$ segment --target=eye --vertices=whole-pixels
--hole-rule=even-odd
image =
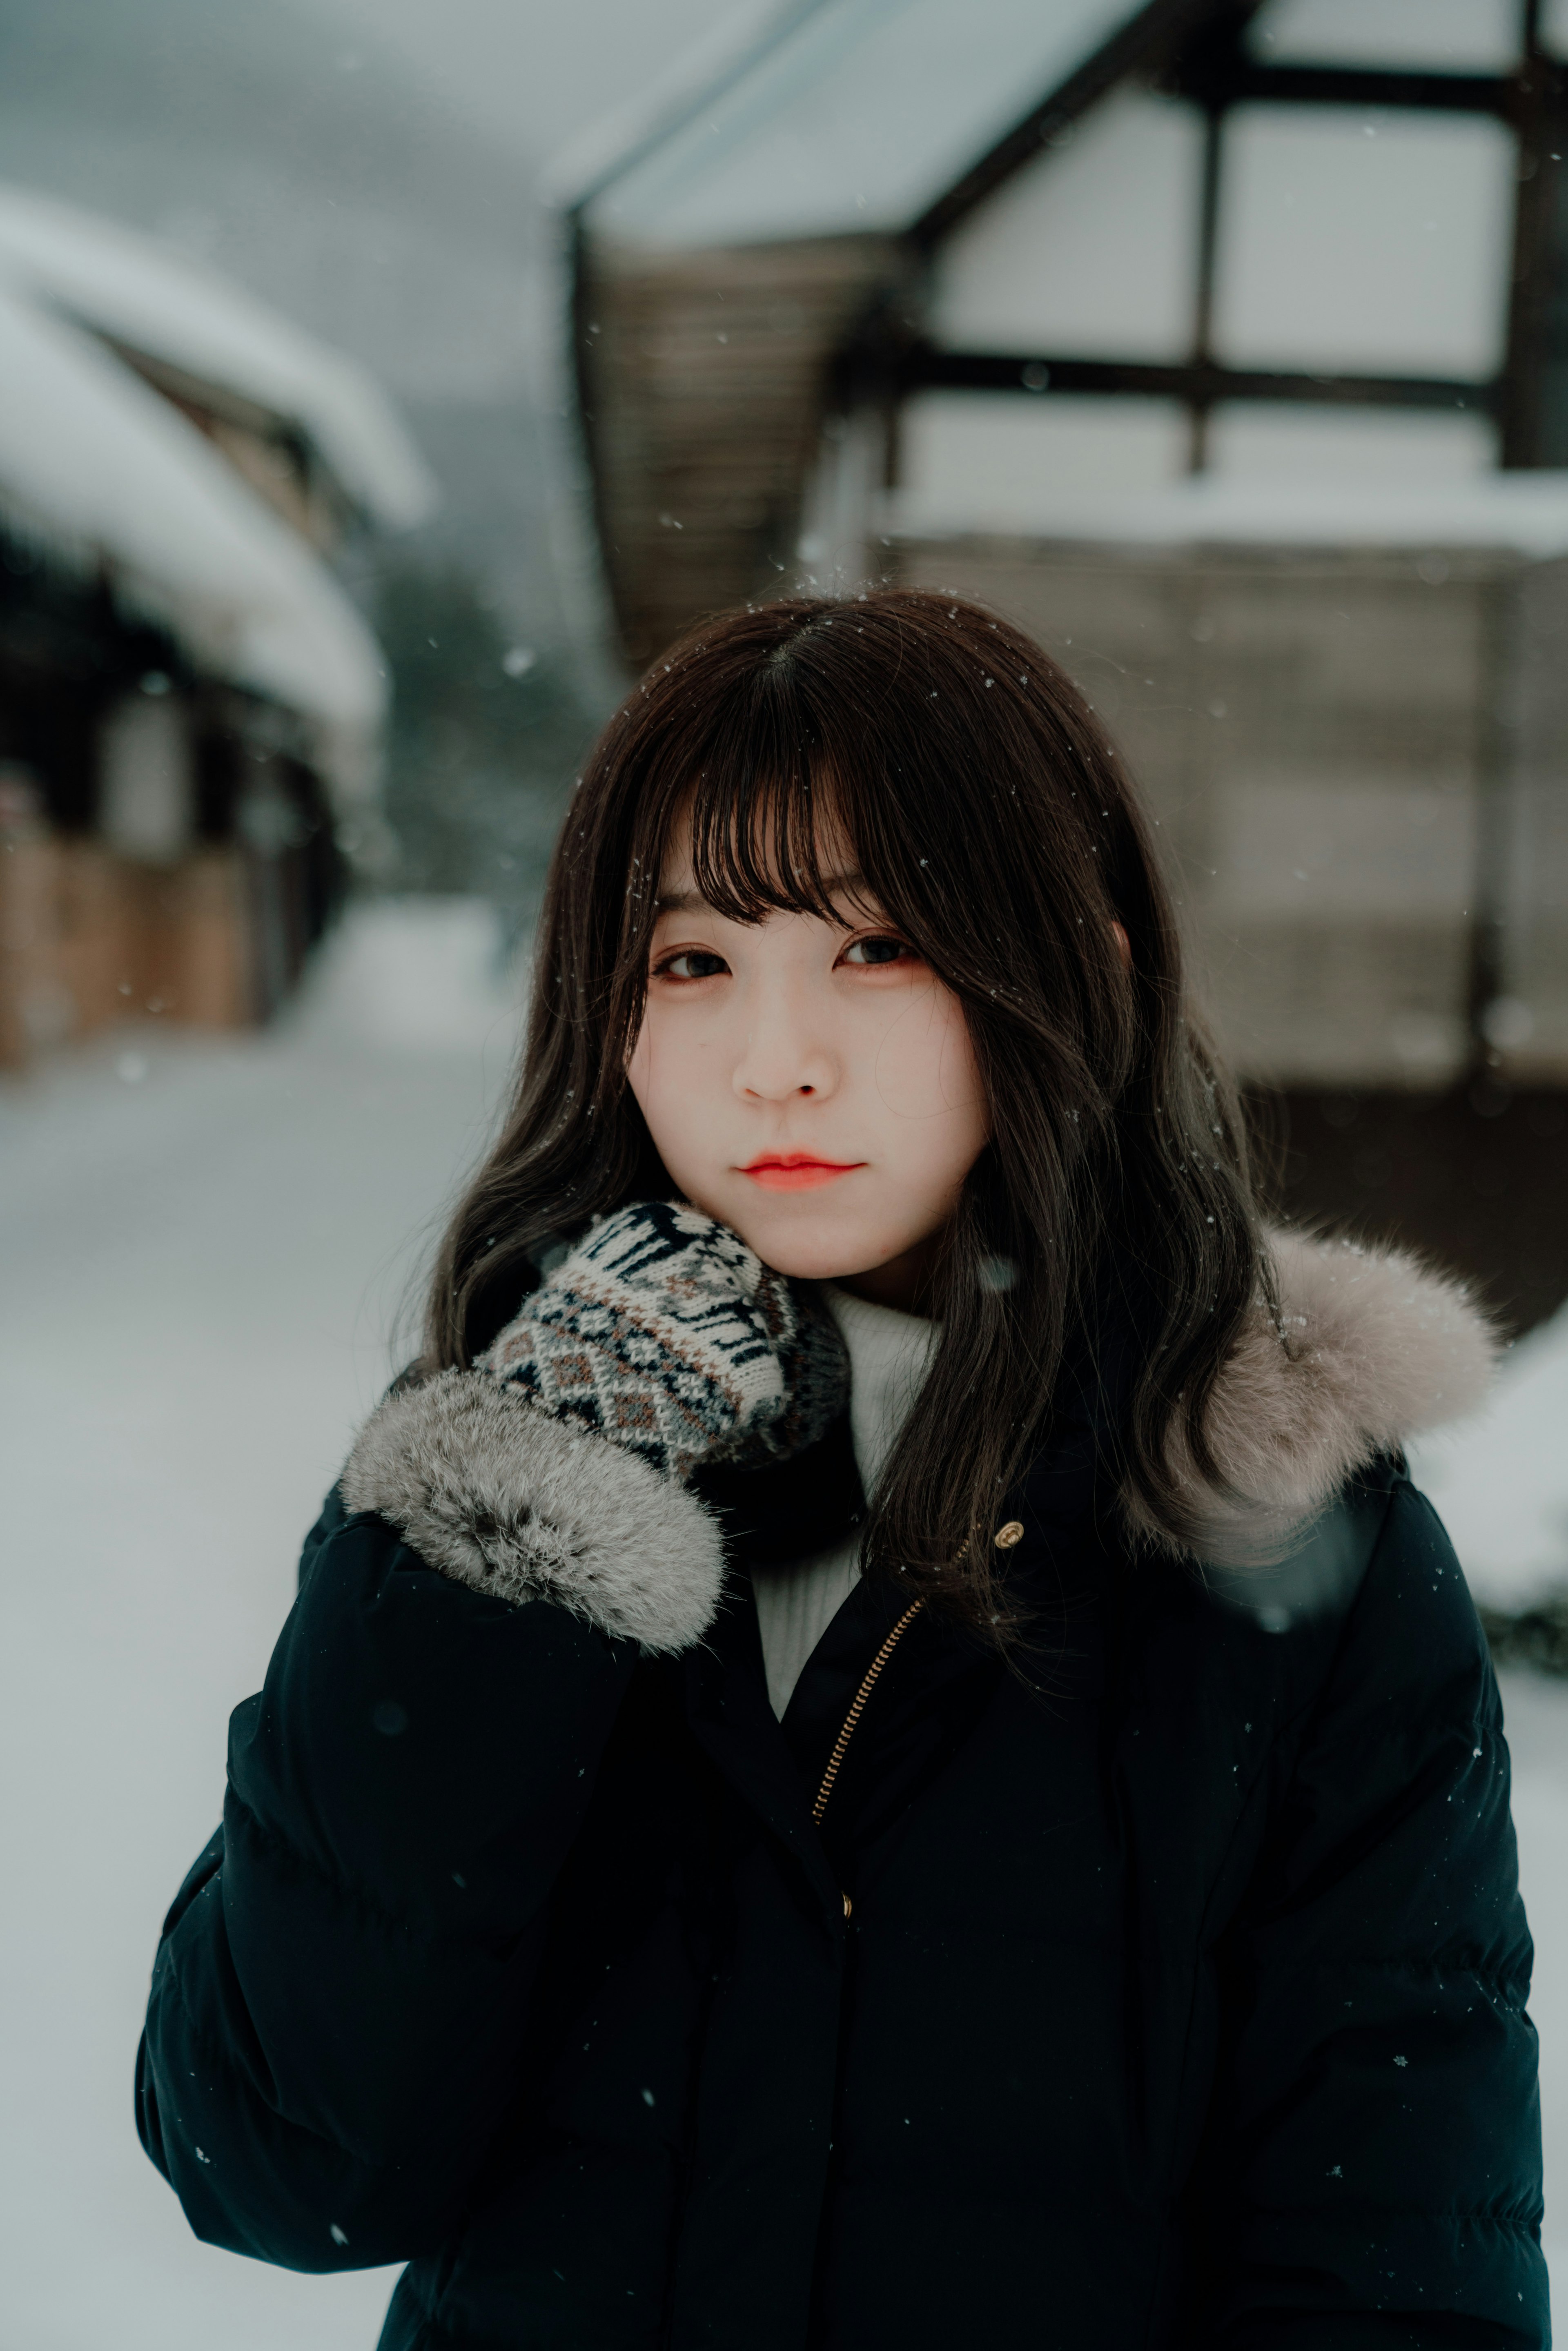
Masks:
[[[728,968],[723,958],[711,952],[694,948],[676,952],[654,966],[654,976],[686,982],[703,979],[725,973]]]
[[[875,935],[853,940],[844,951],[841,960],[857,967],[884,967],[899,963],[913,965],[922,960],[915,950],[895,935]]]

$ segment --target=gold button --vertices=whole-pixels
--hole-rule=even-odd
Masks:
[[[999,1529],[994,1538],[995,1548],[1008,1550],[1017,1545],[1023,1538],[1025,1531],[1022,1523],[1015,1520],[1008,1522]]]

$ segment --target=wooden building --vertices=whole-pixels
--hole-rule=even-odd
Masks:
[[[373,829],[385,676],[379,648],[325,560],[350,529],[413,522],[430,496],[421,464],[375,388],[344,362],[212,274],[113,225],[16,190],[0,193],[0,1068],[130,1013],[228,1028],[265,1019],[286,995],[329,914],[346,856]]]
[[[822,0],[775,15],[764,35],[585,171],[570,193],[574,360],[606,587],[624,658],[641,664],[700,611],[800,581],[917,580],[980,596],[1038,632],[1106,713],[1150,792],[1219,1026],[1246,1075],[1286,1099],[1295,1205],[1406,1227],[1477,1265],[1521,1322],[1568,1294],[1563,1094],[1568,1077],[1568,0]]]

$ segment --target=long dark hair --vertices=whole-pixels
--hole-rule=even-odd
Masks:
[[[1266,1277],[1238,1100],[1185,998],[1177,927],[1136,796],[1117,753],[1075,686],[1039,647],[1001,619],[958,599],[894,588],[848,600],[793,599],[727,613],[691,632],[657,661],[603,731],[577,788],[547,886],[526,1047],[510,1117],[446,1233],[430,1296],[427,1362],[465,1366],[518,1307],[544,1250],[627,1200],[672,1191],[624,1073],[642,1015],[659,877],[674,824],[689,810],[696,885],[718,911],[746,922],[786,907],[837,919],[817,856],[845,840],[882,910],[962,1001],[989,1103],[991,1139],[968,1177],[936,1264],[930,1304],[944,1328],[934,1366],[891,1458],[865,1535],[867,1565],[896,1565],[985,1624],[1001,1619],[989,1542],[973,1540],[1051,1427],[1063,1363],[1113,1304],[1132,1372],[1115,1439],[1120,1467],[1150,1519],[1179,1543],[1191,1532],[1192,1497],[1171,1467],[1173,1434],[1202,1477],[1217,1477],[1202,1432],[1207,1392]]]

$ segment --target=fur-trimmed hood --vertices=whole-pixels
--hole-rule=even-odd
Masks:
[[[1201,1479],[1179,1434],[1173,1433],[1168,1454],[1194,1515],[1193,1552],[1207,1561],[1239,1566],[1272,1560],[1355,1474],[1381,1456],[1399,1452],[1411,1437],[1473,1412],[1487,1395],[1500,1349],[1500,1337],[1463,1283],[1427,1266],[1408,1252],[1274,1230],[1268,1237],[1279,1305],[1278,1326],[1266,1301],[1259,1299],[1212,1390],[1205,1419],[1205,1437],[1227,1490],[1218,1491]],[[1158,1543],[1167,1541],[1129,1493],[1123,1503],[1134,1532]]]
[[[716,1609],[724,1569],[719,1526],[696,1496],[600,1437],[569,1430],[483,1372],[448,1373],[389,1396],[359,1436],[342,1477],[346,1506],[390,1520],[431,1565],[461,1582],[514,1603],[544,1596],[650,1652],[681,1651],[703,1636]],[[1484,1398],[1498,1351],[1498,1337],[1463,1286],[1402,1252],[1275,1231],[1270,1238],[1281,1318],[1260,1298],[1213,1389],[1206,1418],[1206,1438],[1225,1486],[1218,1490],[1200,1478],[1178,1434],[1169,1456],[1190,1508],[1189,1551],[1219,1569],[1247,1570],[1278,1560],[1355,1473],[1421,1432],[1473,1411]],[[1122,1507],[1134,1537],[1170,1549],[1170,1539],[1128,1490]]]

